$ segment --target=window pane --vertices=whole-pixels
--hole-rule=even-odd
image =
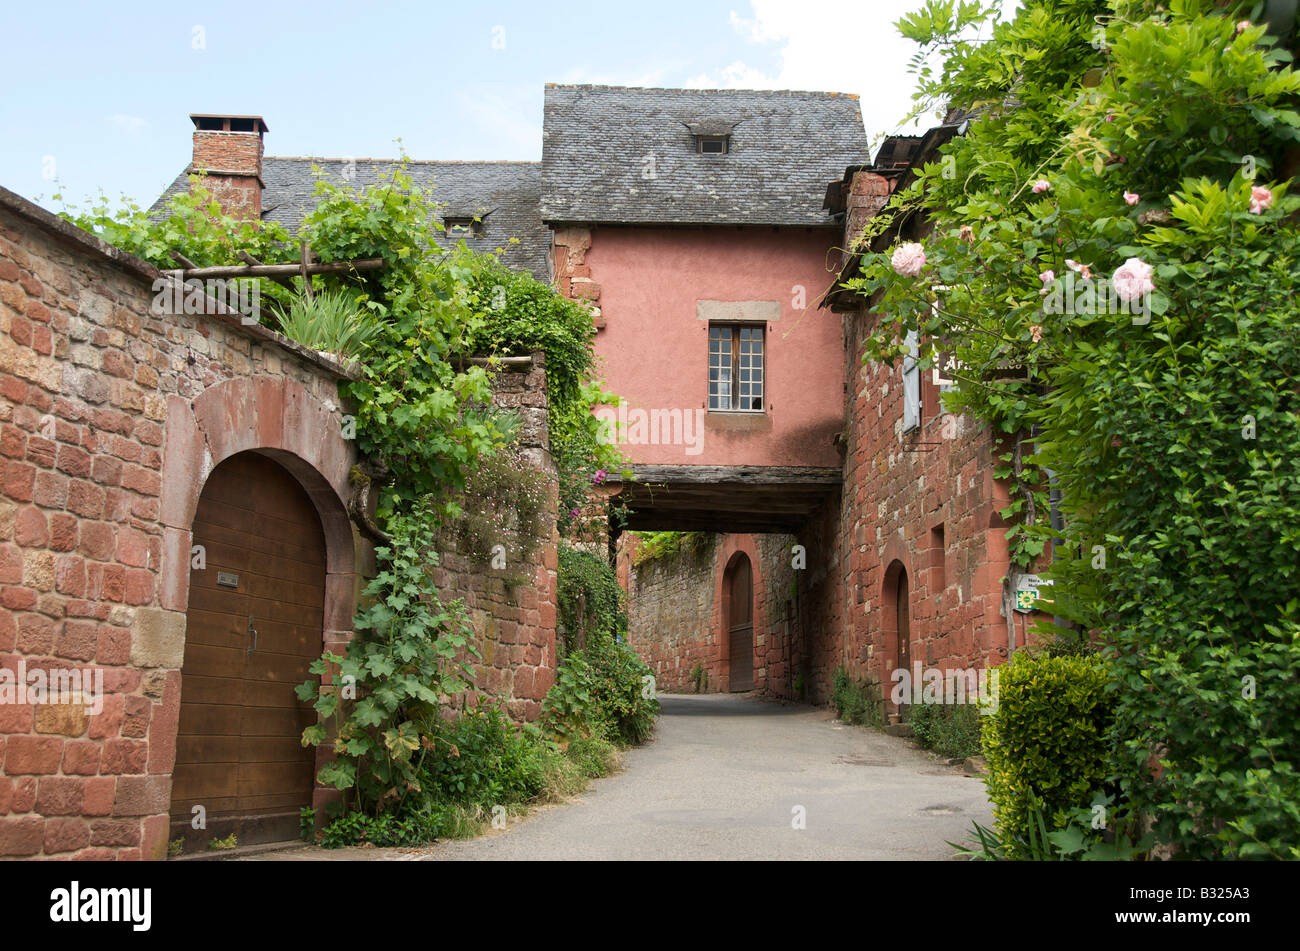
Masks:
[[[726,410],[731,408],[732,360],[732,351],[733,345],[731,328],[711,326],[709,330],[709,386],[708,405],[711,410]]]
[[[738,359],[740,374],[740,383],[738,409],[754,411],[762,410],[762,358],[763,328],[755,327],[739,327],[740,349]]]

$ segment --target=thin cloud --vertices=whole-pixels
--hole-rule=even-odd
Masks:
[[[730,10],[729,25],[745,41],[762,48],[762,59],[769,62],[774,54],[779,65],[769,72],[738,59],[725,66],[689,77],[684,84],[692,88],[741,88],[818,90],[860,95],[864,121],[869,136],[927,127],[933,121],[924,118],[911,128],[900,125],[912,106],[911,94],[916,80],[906,69],[915,46],[899,34],[893,23],[921,6],[922,0],[873,0],[869,3],[845,4],[840,0],[801,0],[797,4],[782,0],[750,0],[749,16]],[[1006,0],[1008,10],[1016,5],[1014,0]]]

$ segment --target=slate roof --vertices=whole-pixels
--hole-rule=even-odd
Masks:
[[[446,162],[410,160],[407,169],[416,185],[433,186],[434,199],[445,206],[443,214],[450,217],[482,217],[482,235],[466,241],[470,246],[480,250],[503,248],[502,261],[508,266],[528,270],[541,281],[549,280],[550,233],[539,216],[541,169],[537,162]],[[314,206],[312,164],[320,165],[327,179],[341,181],[346,159],[266,156],[263,160],[263,219],[277,222],[295,234],[305,216]],[[351,185],[359,187],[375,183],[379,172],[392,170],[398,163],[394,160],[356,159]],[[168,197],[189,187],[187,167],[150,209],[155,212]],[[519,244],[509,244],[510,237],[518,237]],[[438,244],[452,244],[443,237]]]
[[[545,91],[541,203],[541,219],[550,222],[835,226],[823,206],[827,182],[848,166],[870,161],[858,96],[823,92],[665,89],[550,84]],[[699,154],[693,135],[731,125],[728,154]]]

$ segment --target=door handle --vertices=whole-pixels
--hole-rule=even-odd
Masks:
[[[246,650],[246,659],[250,656],[253,651],[256,650],[257,644],[258,632],[254,626],[254,617],[250,614],[248,622],[248,630],[251,635],[251,641],[249,646]]]

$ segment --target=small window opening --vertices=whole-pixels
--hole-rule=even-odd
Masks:
[[[465,217],[449,217],[444,221],[447,237],[453,240],[463,238],[468,239],[477,237],[482,234],[482,220]]]
[[[709,135],[701,135],[697,137],[698,149],[700,153],[707,154],[724,154],[728,152],[728,137],[724,135],[713,136]]]

